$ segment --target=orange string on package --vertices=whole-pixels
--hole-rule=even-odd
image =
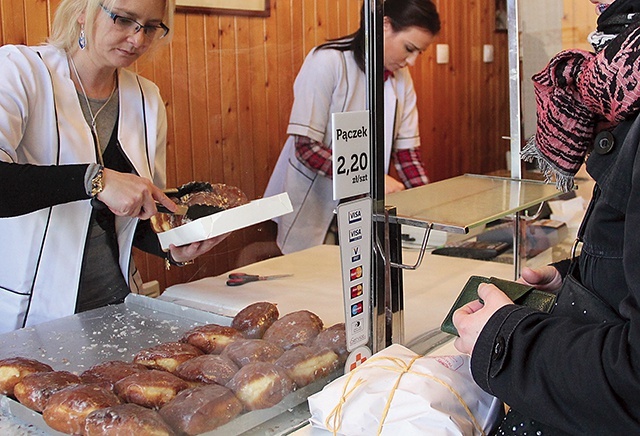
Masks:
[[[450,385],[446,382],[434,376],[417,372],[411,371],[411,367],[417,360],[424,356],[417,355],[407,363],[399,358],[380,356],[376,356],[369,359],[366,364],[358,367],[350,372],[343,386],[343,390],[338,403],[325,420],[325,427],[336,436],[342,424],[342,412],[343,406],[358,387],[366,382],[361,377],[357,379],[352,387],[350,387],[351,382],[356,373],[364,369],[375,367],[375,368],[387,370],[398,373],[398,376],[390,393],[384,408],[376,434],[380,435],[383,429],[384,423],[389,412],[393,398],[403,376],[408,373],[430,379],[440,384],[449,390],[455,397],[462,406],[476,428],[482,436],[485,436],[485,433],[461,395]]]

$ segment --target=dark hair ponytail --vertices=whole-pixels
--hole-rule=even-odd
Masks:
[[[430,0],[386,0],[383,2],[384,16],[388,18],[393,30],[397,32],[404,30],[410,27],[418,27],[426,30],[435,35],[440,31],[441,25],[440,19],[435,4]],[[359,29],[353,33],[339,38],[333,39],[319,46],[318,49],[333,49],[341,51],[353,51],[356,62],[361,70],[365,71],[365,44],[364,7],[361,10],[360,25]]]

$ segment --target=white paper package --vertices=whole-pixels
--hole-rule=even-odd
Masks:
[[[479,388],[472,378],[469,363],[470,357],[465,355],[441,356],[420,356],[403,346],[395,344],[374,355],[359,367],[335,380],[319,392],[307,398],[311,414],[310,422],[313,426],[330,431],[334,434],[353,436],[360,435],[428,435],[432,436],[445,435],[482,435],[491,430],[502,417],[504,411],[502,402]]]

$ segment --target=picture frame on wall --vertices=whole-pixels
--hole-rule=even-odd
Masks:
[[[269,0],[176,0],[176,7],[178,11],[189,12],[202,12],[215,14],[238,15],[255,16],[266,17],[270,16],[270,7]]]
[[[508,28],[508,19],[507,4],[507,0],[495,0],[495,32],[507,32]]]

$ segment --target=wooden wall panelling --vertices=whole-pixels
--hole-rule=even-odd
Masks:
[[[25,44],[27,40],[26,33],[26,15],[23,2],[22,1],[12,0],[11,1],[3,0],[0,6],[2,10],[2,26],[3,44],[9,43],[16,44]]]
[[[198,178],[240,186],[252,198],[261,197],[284,142],[293,96],[293,82],[308,51],[328,39],[352,33],[359,25],[362,0],[271,0],[271,16],[267,18],[223,16],[199,13],[177,12],[172,46],[161,49],[153,58],[145,57],[132,68],[157,84],[166,103],[168,120],[167,179],[169,186],[175,186]],[[412,69],[420,113],[420,126],[425,164],[432,182],[467,172],[485,172],[503,164],[505,145],[498,139],[509,130],[506,35],[493,33],[493,0],[436,1],[444,26],[435,43],[449,43],[451,54],[450,64],[435,64],[435,45],[427,50]],[[165,286],[223,272],[236,266],[244,250],[254,242],[271,239],[272,226],[265,224],[236,232],[193,266],[173,269],[165,274],[161,260],[136,252],[136,260],[146,280],[157,278]],[[49,32],[49,23],[60,0],[0,0],[0,43],[40,43]],[[490,65],[481,63],[481,45],[490,42],[495,45],[495,61]]]
[[[269,81],[267,45],[268,35],[265,20],[255,20],[250,23],[248,28],[249,32],[248,38],[249,50],[248,56],[249,68],[248,99],[246,105],[247,116],[250,120],[250,129],[246,133],[251,137],[238,145],[244,148],[250,148],[248,157],[251,165],[244,166],[243,171],[251,171],[251,199],[261,196],[268,180],[267,175],[271,167],[267,166],[267,160],[262,158],[269,147],[269,128],[271,124],[270,118],[274,115],[268,105]]]
[[[303,6],[301,11],[302,19],[302,25],[303,25],[301,37],[299,41],[302,43],[302,55],[306,56],[309,51],[316,45],[317,24],[316,19],[316,0],[301,0],[300,4]],[[298,67],[302,64],[301,63],[297,63]],[[291,41],[295,44],[296,40]]]
[[[442,27],[434,42],[422,55],[417,65],[412,68],[412,74],[418,97],[418,107],[420,123],[421,144],[424,164],[428,175],[431,181],[443,180],[446,174],[451,174],[453,170],[452,160],[455,156],[454,143],[451,139],[454,134],[453,126],[457,126],[459,118],[458,108],[454,93],[455,89],[453,85],[457,79],[457,63],[455,59],[456,47],[452,42],[451,37],[453,33],[452,25],[463,27],[457,23],[454,8],[447,7],[449,2],[441,1],[436,2],[440,15]],[[436,44],[449,44],[451,57],[449,64],[436,64]],[[456,108],[455,112],[447,108]],[[465,2],[455,2],[460,5]]]
[[[25,20],[26,38],[26,44],[31,45],[36,45],[45,40],[49,33],[49,24],[48,5],[46,1],[32,1],[24,1],[25,16],[29,18]]]
[[[208,74],[208,53],[206,43],[204,23],[204,16],[195,16],[187,15],[187,23],[188,67],[186,71],[188,82],[188,90],[185,94],[189,96],[189,138],[179,139],[179,147],[189,151],[192,167],[192,173],[188,179],[199,181],[214,181],[211,165],[212,143],[208,126],[211,118],[211,108],[209,104],[209,96],[211,91],[207,80]]]
[[[563,49],[576,48],[587,50],[593,49],[587,41],[588,34],[595,29],[596,25],[597,16],[594,5],[583,0],[564,0],[564,14],[562,22],[562,43]]]
[[[268,109],[267,146],[260,158],[266,167],[262,176],[265,188],[270,175],[270,171],[274,166],[283,143],[289,114],[285,107],[292,98],[292,92],[291,88],[293,71],[293,63],[291,59],[291,50],[287,50],[287,45],[284,41],[290,41],[291,23],[291,4],[287,1],[273,0],[271,4],[273,18],[265,21],[265,41],[267,74],[265,86],[265,93]]]

